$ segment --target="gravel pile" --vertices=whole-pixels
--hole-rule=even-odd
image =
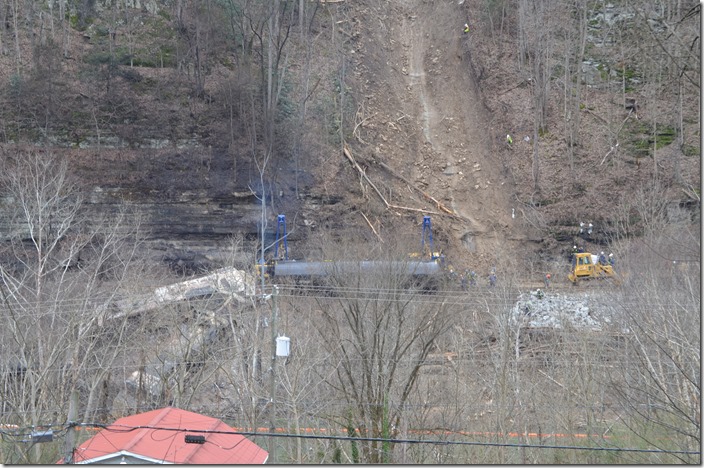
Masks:
[[[589,302],[590,296],[583,293],[579,294],[564,294],[536,290],[520,294],[512,310],[512,320],[515,325],[519,321],[522,326],[534,328],[544,327],[561,328],[588,328],[594,330],[601,330],[602,324],[610,322],[608,317],[599,317],[594,310],[590,310]]]

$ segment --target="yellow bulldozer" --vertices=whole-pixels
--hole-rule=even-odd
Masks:
[[[580,280],[589,279],[599,279],[608,278],[617,279],[612,266],[603,261],[600,262],[597,255],[586,253],[576,253],[573,259],[572,268],[568,275],[568,279],[575,284]]]

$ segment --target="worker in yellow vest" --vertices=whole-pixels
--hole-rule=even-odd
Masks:
[[[469,27],[467,23],[466,24],[465,22],[463,31],[465,34],[469,32]]]

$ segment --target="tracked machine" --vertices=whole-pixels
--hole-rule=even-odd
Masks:
[[[572,264],[572,268],[567,278],[574,284],[584,280],[595,279],[611,279],[617,282],[619,281],[613,269],[613,266],[604,261],[600,261],[598,256],[586,252],[582,253],[576,253]]]

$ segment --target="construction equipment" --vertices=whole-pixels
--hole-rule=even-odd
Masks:
[[[262,263],[263,259],[261,260],[254,266],[257,277],[261,276],[263,271],[265,277],[270,277],[273,273],[274,267],[278,261],[289,261],[287,237],[286,220],[285,215],[281,214],[277,216],[277,225],[275,233],[275,242],[271,245],[274,247],[272,255],[270,259]]]
[[[578,280],[591,279],[616,278],[616,276],[612,266],[598,260],[598,256],[586,252],[574,254],[572,268],[567,278],[573,283],[576,284]]]
[[[411,254],[411,257],[424,257],[429,256],[431,261],[437,261],[441,264],[444,264],[444,256],[439,252],[433,250],[433,245],[432,228],[430,216],[424,216],[422,224],[421,243],[421,249],[420,254]],[[426,238],[427,240],[427,246],[426,243]]]
[[[274,255],[275,259],[279,259],[288,260],[288,254],[287,235],[286,226],[285,215],[278,215],[276,232],[275,251]],[[280,241],[283,243],[280,246]],[[280,251],[283,250],[283,253]]]

